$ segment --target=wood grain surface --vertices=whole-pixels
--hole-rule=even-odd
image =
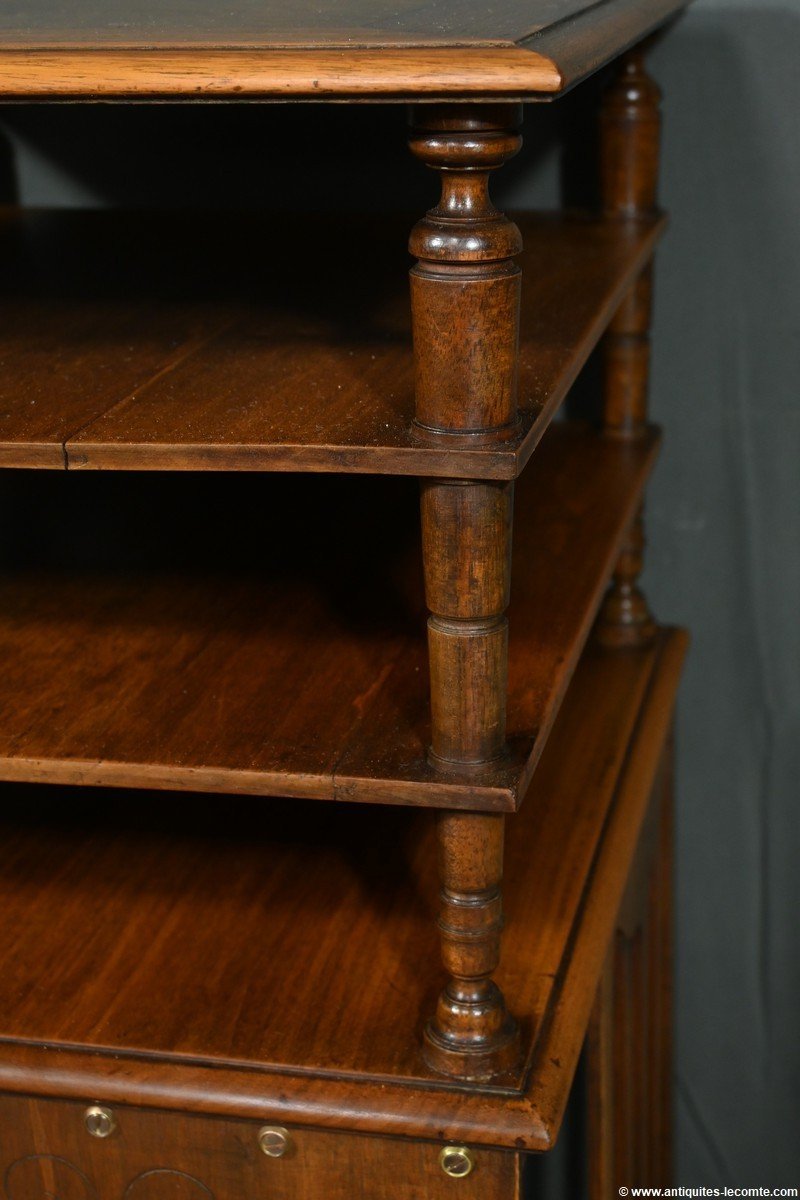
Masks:
[[[416,107],[411,111],[410,150],[438,176],[440,199],[413,228],[408,246],[415,259],[410,278],[415,384],[415,426],[433,443],[501,443],[518,431],[517,392],[522,240],[519,228],[490,200],[490,177],[520,151],[521,105]],[[505,757],[508,684],[508,634],[514,489],[511,483],[425,479],[421,483],[422,554],[428,622],[431,728],[430,757],[434,765],[476,774]],[[501,956],[504,816],[448,811],[437,818],[442,961],[449,975],[423,1033],[426,1060],[432,1068],[459,1080],[492,1079],[516,1068],[521,1054],[520,1031],[493,976]]]
[[[520,803],[589,630],[624,534],[655,458],[657,437],[621,445],[580,426],[553,425],[518,488],[510,629],[508,727],[511,754],[471,775],[429,763],[430,707],[415,492],[410,480],[352,481],[356,497],[328,477],[309,493],[307,477],[276,478],[256,521],[249,514],[238,556],[226,556],[224,536],[206,542],[204,566],[181,569],[181,539],[202,538],[212,512],[183,510],[166,563],[152,528],[140,529],[136,569],[108,571],[7,572],[0,588],[0,779],[255,793],[511,811]],[[255,544],[268,551],[260,569],[252,561]]]
[[[587,1111],[589,1200],[607,1200],[618,1193],[624,1179],[637,1178],[648,1181],[645,1186],[667,1188],[673,1185],[672,1134],[673,1086],[672,1028],[673,844],[672,749],[668,746],[632,867],[592,1016],[587,1039],[589,1084],[593,1102]]]
[[[6,264],[0,313],[0,466],[91,469],[343,471],[508,479],[519,474],[638,270],[647,262],[664,224],[656,220],[631,227],[617,222],[541,217],[520,218],[524,242],[519,387],[521,431],[515,442],[471,448],[430,444],[413,432],[414,391],[407,283],[409,219],[336,220],[280,217],[281,244],[269,235],[273,222],[246,217],[39,213],[3,225],[0,243]],[[358,243],[364,249],[341,270],[341,247]]]
[[[0,100],[89,101],[100,99],[143,102],[149,100],[309,100],[318,102],[327,99],[402,101],[419,98],[437,99],[454,93],[460,96],[509,95],[515,98],[530,91],[549,93],[557,91],[562,79],[555,64],[541,54],[518,48],[476,48],[468,46],[454,51],[433,48],[368,50],[316,49],[121,51],[80,50],[12,52],[0,50]]]
[[[498,979],[523,1030],[523,1067],[498,1084],[457,1085],[428,1070],[420,1053],[421,1026],[438,989],[434,841],[430,814],[399,809],[373,810],[288,801],[264,811],[246,800],[190,800],[6,788],[0,847],[0,1087],[3,1091],[241,1116],[259,1120],[531,1149],[546,1149],[556,1136],[670,720],[686,639],[673,632],[646,649],[622,652],[590,647],[581,663],[538,773],[531,801],[510,823],[504,884],[507,924]]]
[[[620,59],[612,81],[604,95],[600,116],[601,192],[604,213],[621,221],[637,221],[656,213],[660,139],[660,90],[647,73],[643,55],[638,48]],[[636,439],[647,427],[653,278],[651,262],[641,273],[613,318],[603,341],[603,424],[609,437]],[[622,646],[641,643],[654,635],[655,623],[638,581],[644,563],[645,531],[642,509],[630,529],[601,613],[599,631],[606,644]]]
[[[0,1173],[8,1200],[24,1200],[57,1195],[65,1200],[219,1200],[239,1200],[267,1195],[272,1200],[343,1200],[395,1200],[400,1195],[428,1200],[452,1200],[454,1189],[463,1200],[520,1200],[521,1155],[482,1148],[475,1156],[475,1168],[466,1178],[454,1180],[446,1175],[439,1164],[440,1145],[302,1129],[291,1131],[289,1148],[282,1158],[270,1158],[261,1151],[257,1140],[261,1122],[213,1119],[114,1106],[115,1132],[106,1140],[89,1137],[84,1124],[85,1104],[0,1096]]]
[[[0,14],[0,94],[8,98],[66,99],[244,99],[311,98],[390,99],[508,95],[533,98],[555,94],[597,68],[683,8],[688,0],[507,0],[485,7],[466,0],[366,4],[365,0],[319,4],[306,0],[292,6],[243,0],[222,7],[210,1],[171,3],[167,11],[150,0],[128,5],[119,0],[64,6],[53,0],[37,0],[24,6],[6,6]]]

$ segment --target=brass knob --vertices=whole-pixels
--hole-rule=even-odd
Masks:
[[[259,1146],[263,1153],[272,1158],[282,1157],[290,1148],[291,1143],[288,1131],[284,1127],[274,1126],[263,1126],[257,1134]]]
[[[107,1138],[114,1132],[117,1126],[113,1112],[106,1107],[97,1105],[87,1108],[84,1115],[85,1126],[90,1135],[97,1138]]]
[[[451,1145],[445,1147],[440,1151],[439,1161],[444,1173],[453,1178],[463,1178],[469,1175],[476,1165],[476,1159],[474,1154],[468,1147]]]

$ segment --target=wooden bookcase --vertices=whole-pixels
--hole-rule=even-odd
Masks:
[[[4,781],[0,909],[0,1173],[6,1196],[148,1200],[272,1196],[286,1199],[523,1197],[525,1162],[555,1145],[583,1044],[587,1043],[589,1191],[593,1200],[669,1181],[671,721],[686,637],[654,623],[637,583],[643,556],[642,497],[660,442],[646,415],[652,254],[665,223],[656,202],[660,97],[636,44],[683,7],[679,0],[507,0],[490,10],[469,3],[319,6],[74,4],[68,17],[50,0],[0,18],[0,98],[12,101],[408,101],[412,153],[442,178],[442,201],[420,221],[386,218],[5,212],[0,229],[6,271],[0,344],[0,466],[54,472],[101,505],[102,472],[125,472],[141,488],[155,471],[186,479],[177,537],[142,518],[147,553],[97,569],[31,552],[0,575],[0,780]],[[488,177],[518,150],[521,102],[551,99],[616,58],[600,113],[600,213],[507,217],[491,205]],[[223,536],[203,538],[210,510],[191,503],[199,476],[258,475]],[[598,423],[561,420],[562,402],[601,340],[604,391]],[[411,304],[405,249],[411,227]]]

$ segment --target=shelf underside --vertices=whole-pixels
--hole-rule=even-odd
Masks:
[[[609,939],[669,725],[685,642],[682,633],[661,633],[651,649],[618,651],[587,648],[541,763],[530,803],[508,822],[504,890],[507,921],[498,980],[522,1025],[527,1067],[496,1084],[459,1087],[432,1075],[419,1058],[421,1030],[440,986],[432,813],[393,809],[363,810],[288,800],[265,811],[246,798],[230,798],[221,815],[216,801],[128,795],[5,787],[0,852],[0,1090],[213,1112],[329,1127],[543,1149],[552,1143],[565,1105]]]
[[[179,525],[209,532],[199,561],[208,564],[205,574],[175,568],[179,547],[157,513],[148,520],[158,524],[172,569],[100,572],[71,565],[58,572],[7,571],[0,587],[0,780],[144,787],[512,811],[522,800],[576,663],[657,451],[656,434],[627,445],[580,425],[557,422],[517,487],[510,619],[509,756],[488,768],[466,775],[429,766],[429,705],[425,619],[420,576],[415,487],[412,480],[315,480],[310,513],[290,514],[310,485],[303,476],[276,478],[260,512],[255,477],[248,504],[234,507],[215,544],[207,510],[179,514]],[[232,538],[237,520],[243,527],[245,565],[232,570],[217,562],[219,542]],[[49,503],[59,510],[79,483],[99,507],[101,479],[52,478],[60,487]],[[130,538],[111,513],[108,520],[123,547]],[[284,557],[283,542],[291,543],[295,557]]]
[[[412,220],[224,217],[177,217],[91,213],[41,214],[6,219],[2,241],[5,283],[0,311],[0,466],[58,468],[359,472],[504,479],[517,476],[586,360],[628,286],[651,254],[664,223],[522,217],[525,244],[520,373],[521,434],[500,448],[427,445],[413,430],[413,362],[410,339],[406,241]]]

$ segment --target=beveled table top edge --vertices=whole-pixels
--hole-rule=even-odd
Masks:
[[[438,38],[381,40],[381,33],[325,38],[224,38],[204,44],[180,40],[122,39],[118,42],[49,40],[0,38],[0,101],[247,101],[338,101],[531,100],[552,98],[594,72],[683,9],[690,0],[602,0],[560,20],[514,39]]]

